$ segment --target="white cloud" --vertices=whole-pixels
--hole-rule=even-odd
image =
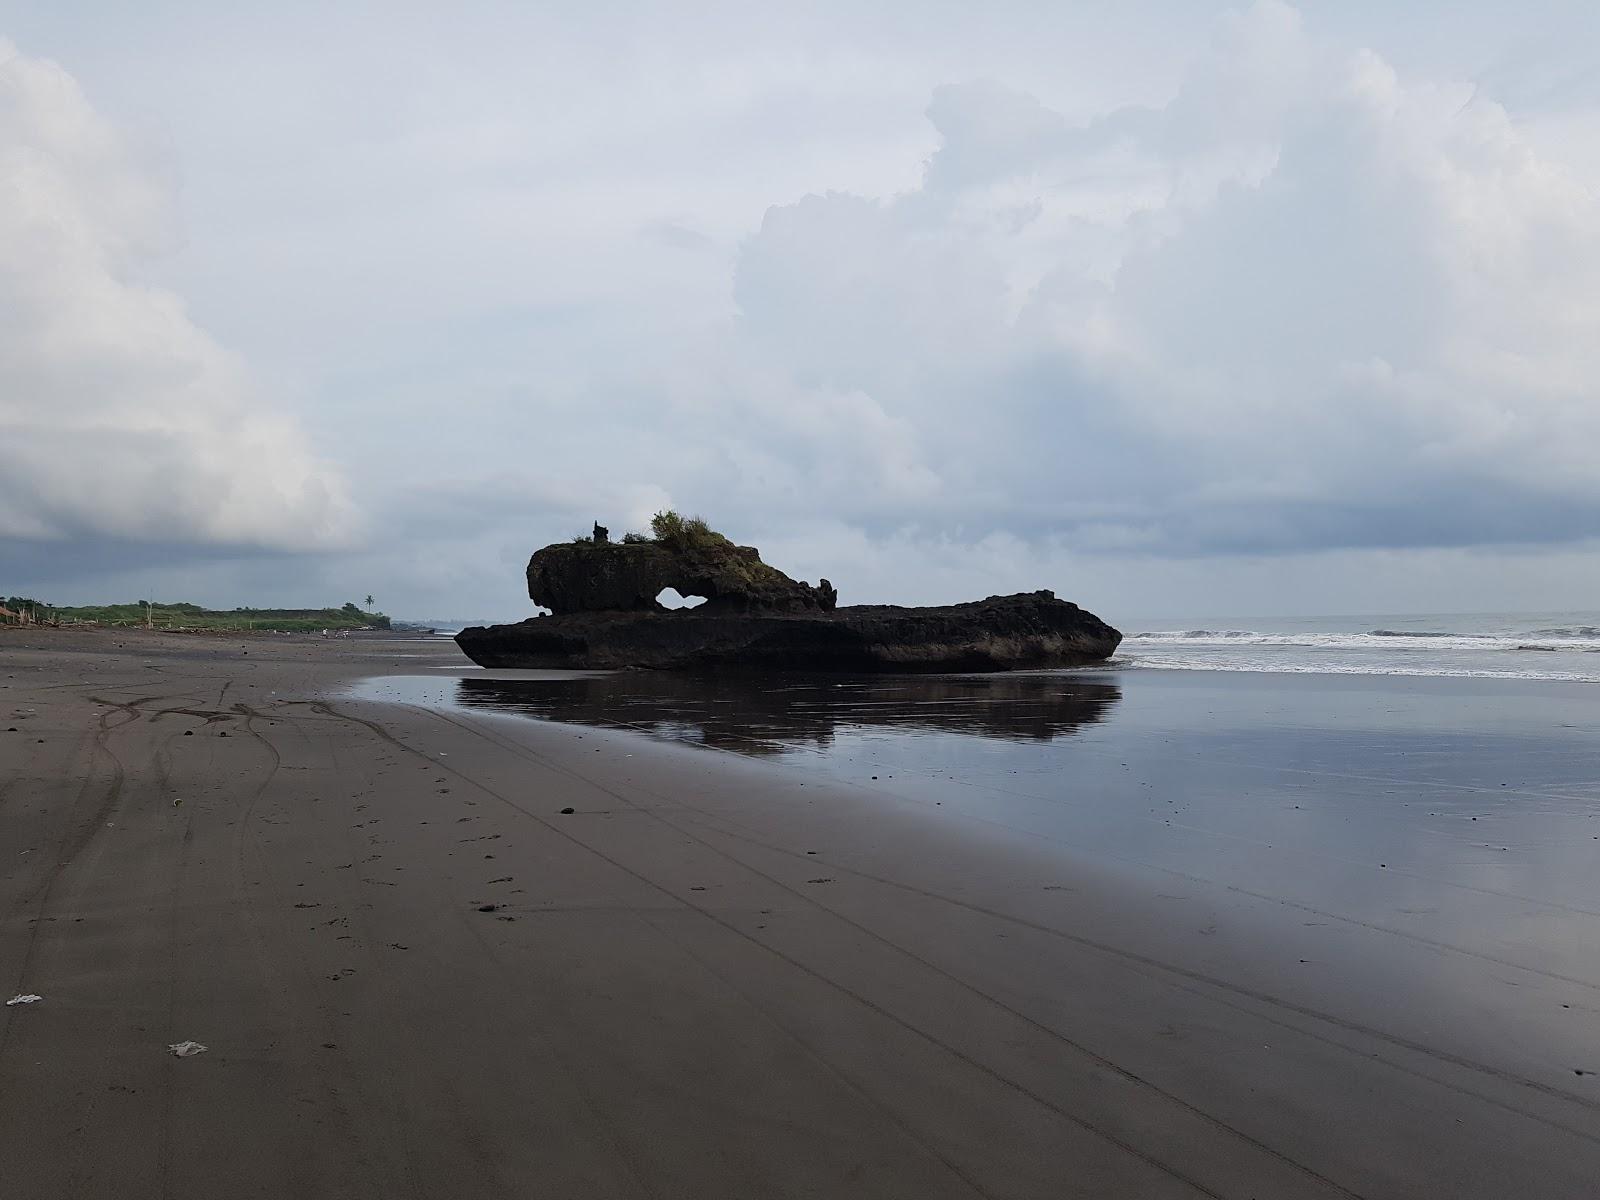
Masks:
[[[894,197],[810,196],[770,212],[741,257],[738,294],[749,330],[800,379],[860,389],[890,420],[907,423],[939,488],[939,504],[905,509],[905,520],[1067,534],[1176,552],[1562,541],[1595,529],[1600,493],[1600,206],[1579,173],[1468,83],[1403,80],[1377,53],[1319,44],[1288,6],[1270,0],[1224,22],[1215,45],[1166,106],[1119,110],[1080,126],[993,82],[941,88],[928,111],[942,138],[919,189]]]
[[[1122,605],[1186,588],[1315,593],[1341,570],[1377,572],[1394,594],[1431,577],[1439,607],[1477,570],[1560,571],[1574,600],[1590,585],[1567,550],[1600,527],[1599,266],[1594,41],[1565,0],[1537,0],[1518,14],[1492,4],[1265,3],[1216,20],[1217,2],[1142,0],[1111,6],[1004,2],[926,19],[907,3],[664,15],[645,6],[510,9],[474,0],[442,26],[421,8],[359,2],[336,13],[295,0],[285,9],[102,9],[94,23],[30,5],[7,17],[18,37],[69,62],[107,108],[159,129],[183,167],[187,244],[174,256],[167,182],[43,62],[6,58],[0,180],[27,179],[49,220],[0,210],[0,520],[12,535],[55,536],[50,561],[99,563],[105,536],[295,545],[344,526],[339,488],[288,424],[269,430],[260,414],[294,409],[391,533],[281,585],[425,597],[428,610],[516,609],[527,550],[600,519],[618,528],[664,502],[704,514],[799,575],[832,577],[849,598],[913,601],[1042,584],[1091,600],[1089,579],[1114,581]],[[196,324],[217,331],[275,385],[268,396]],[[239,578],[245,602],[277,585],[221,565],[205,579]],[[15,318],[65,331],[56,341],[13,334]],[[175,561],[169,549],[138,541],[137,566]],[[1449,561],[1449,580],[1397,564]]]
[[[304,550],[339,543],[349,532],[353,514],[338,475],[312,456],[300,431],[254,392],[245,368],[192,322],[176,295],[140,284],[136,273],[142,259],[171,245],[170,186],[159,169],[95,112],[72,78],[52,62],[28,58],[0,40],[0,332],[0,539],[108,539]]]

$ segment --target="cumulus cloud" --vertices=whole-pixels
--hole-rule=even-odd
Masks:
[[[941,87],[927,111],[941,138],[918,188],[897,196],[813,195],[771,210],[740,256],[736,290],[746,337],[814,396],[856,395],[899,430],[920,482],[900,514],[921,527],[1066,538],[1080,548],[1176,554],[1566,541],[1600,529],[1600,205],[1577,169],[1469,82],[1404,79],[1376,52],[1320,43],[1288,6],[1269,0],[1224,21],[1214,44],[1165,106],[1120,109],[1079,125],[997,82]],[[831,496],[833,514],[851,519],[849,489]]]
[[[0,346],[0,543],[47,543],[134,542],[275,550],[308,549],[341,543],[351,529],[352,511],[339,475],[314,457],[293,421],[272,411],[239,362],[192,322],[176,295],[138,282],[139,263],[172,244],[170,184],[156,164],[95,111],[70,75],[51,62],[29,58],[0,40]]]
[[[1596,91],[1516,43],[1529,26],[1561,30],[1577,69],[1593,58],[1564,4],[1514,20],[1494,5],[1377,6],[1256,4],[1199,34],[1216,5],[1165,1],[1097,10],[1026,4],[929,23],[838,5],[717,25],[626,10],[621,23],[488,7],[446,29],[359,4],[306,47],[293,20],[193,22],[107,10],[101,39],[45,6],[28,37],[69,59],[107,106],[128,97],[170,129],[184,168],[192,244],[174,257],[169,181],[50,64],[0,51],[0,567],[101,595],[96,569],[241,582],[226,598],[298,600],[304,587],[419,597],[431,611],[519,611],[526,552],[599,519],[618,529],[667,504],[707,516],[798,574],[835,578],[853,600],[917,601],[1041,584],[1090,601],[1095,579],[1139,600],[1223,578],[1240,597],[1358,572],[1374,578],[1368,605],[1393,605],[1409,580],[1433,580],[1432,608],[1460,594],[1470,559],[1590,591],[1572,550],[1600,530],[1600,218]],[[389,537],[310,564],[275,553],[338,543],[350,520],[341,485],[240,364],[197,324],[284,377]],[[271,85],[291,57],[298,84],[288,102]],[[157,271],[195,306],[149,284]]]

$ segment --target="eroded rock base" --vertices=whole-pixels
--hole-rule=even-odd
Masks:
[[[671,669],[726,667],[854,672],[985,671],[1083,665],[1105,660],[1115,651],[1123,635],[1097,617],[1045,590],[939,607],[851,606],[828,612],[737,614],[681,610],[670,612],[584,612],[533,618],[516,624],[468,628],[457,635],[456,642],[472,661],[490,668]]]

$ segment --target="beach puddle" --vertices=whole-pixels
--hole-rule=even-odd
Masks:
[[[456,680],[453,702],[460,707],[517,714],[567,723],[632,729],[658,736],[757,756],[826,749],[842,738],[886,732],[914,738],[953,735],[1028,744],[1047,743],[1107,719],[1121,698],[1116,682],[1059,675],[840,677],[704,677],[632,672],[543,679],[476,677]]]

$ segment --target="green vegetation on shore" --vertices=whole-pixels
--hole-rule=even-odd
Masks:
[[[5,601],[3,606],[15,613],[26,613],[32,622],[149,627],[172,630],[256,630],[286,632],[314,632],[324,630],[390,629],[390,618],[382,613],[367,611],[350,602],[336,608],[298,609],[237,608],[232,610],[211,610],[192,603],[152,603],[147,601],[97,606],[52,606],[40,601],[17,597]]]

